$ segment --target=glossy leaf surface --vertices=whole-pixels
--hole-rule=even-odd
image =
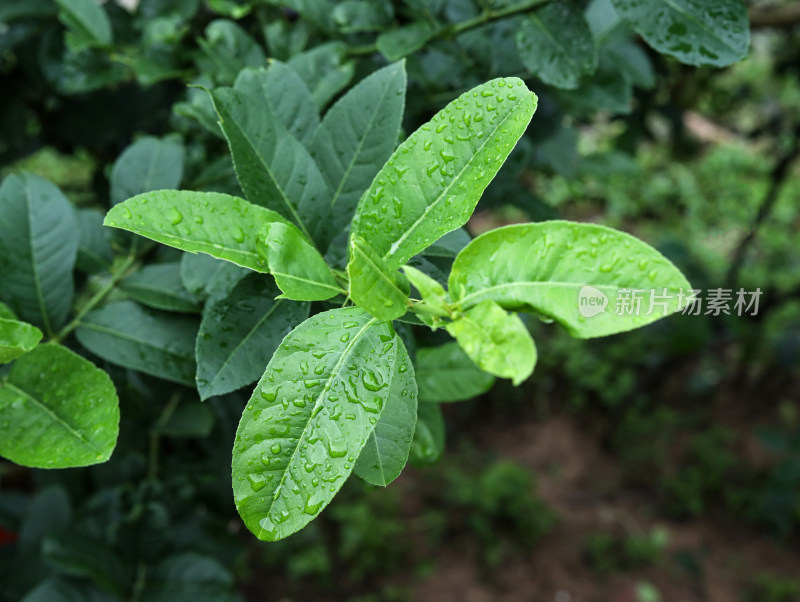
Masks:
[[[27,323],[11,319],[0,318],[0,364],[7,363],[21,356],[35,348],[43,336],[41,331],[37,328]]]
[[[401,342],[388,323],[382,324],[361,309],[347,308],[320,313],[307,320],[286,337],[271,359],[242,416],[233,450],[233,487],[236,506],[246,525],[261,540],[279,540],[304,527],[328,504],[350,474],[362,449],[384,410],[391,386]]]
[[[681,307],[681,290],[688,297],[690,285],[678,269],[656,250],[631,235],[602,226],[561,221],[514,225],[496,229],[477,238],[464,249],[455,260],[449,279],[449,291],[454,301],[465,309],[485,300],[493,300],[508,309],[538,312],[560,323],[575,337],[584,338],[604,336],[640,327],[673,313]],[[650,311],[650,298],[655,299],[654,311]]]
[[[0,455],[22,465],[43,468],[57,468],[92,465],[107,460],[115,447],[119,424],[119,410],[116,392],[108,375],[90,362],[64,347],[56,344],[43,344],[14,362],[6,379],[0,382]]]
[[[376,252],[362,238],[352,238],[350,246],[350,259],[347,270],[350,281],[349,295],[355,303],[380,320],[392,320],[406,313],[409,303],[410,286],[407,279],[395,269],[386,264]]]
[[[375,178],[369,190],[359,202],[351,232],[353,238],[360,236],[366,240],[390,266],[399,267],[445,234],[462,226],[471,215],[483,191],[495,175],[529,123],[537,104],[536,96],[526,88],[523,82],[515,78],[493,80],[477,87],[452,102],[403,142]]]

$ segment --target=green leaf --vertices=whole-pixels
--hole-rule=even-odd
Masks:
[[[408,308],[410,287],[407,279],[395,269],[386,264],[376,252],[361,237],[353,237],[350,244],[350,258],[347,268],[350,284],[349,295],[355,303],[380,320],[392,320],[405,314]]]
[[[455,341],[436,347],[418,349],[416,363],[417,382],[419,389],[419,397],[422,402],[451,402],[471,399],[488,391],[495,382],[495,377],[479,369]]]
[[[85,359],[64,347],[56,344],[43,344],[14,362],[6,379],[0,382],[0,455],[18,464],[40,468],[59,468],[91,465],[108,460],[116,444],[119,421],[118,399],[113,384],[107,374]]]
[[[687,64],[723,67],[745,58],[748,52],[750,34],[747,7],[741,0],[611,0],[614,7],[653,48],[662,53],[670,55]]]
[[[416,428],[410,451],[409,461],[415,466],[421,467],[432,465],[440,459],[444,450],[445,440],[445,425],[440,405],[436,403],[419,403]]]
[[[347,34],[381,31],[390,26],[394,15],[393,5],[389,2],[369,0],[345,0],[337,3],[332,12],[332,19],[340,33]]]
[[[459,228],[444,235],[430,246],[425,249],[422,254],[427,257],[434,257],[455,258],[457,255],[472,239],[468,232],[463,228]]]
[[[347,308],[320,313],[307,320],[286,337],[270,361],[245,410],[238,428],[233,453],[233,487],[236,506],[246,525],[260,539],[271,541],[281,539],[301,529],[327,505],[348,477],[358,456],[379,419],[388,399],[401,342],[388,323],[380,323],[361,309]]]
[[[240,72],[234,84],[235,89],[265,102],[275,117],[294,137],[307,146],[321,121],[311,93],[304,81],[293,68],[279,61],[271,60],[268,68],[246,69]]]
[[[22,320],[40,327],[48,334],[52,334],[65,322],[71,308],[74,288],[73,273],[77,253],[79,233],[71,205],[58,188],[43,178],[30,174],[7,176],[0,188],[0,271],[3,275],[3,285],[0,289],[0,300],[6,302]]]
[[[57,532],[68,528],[72,520],[72,508],[68,494],[61,485],[48,485],[43,489],[39,490],[31,498],[26,506],[25,519],[19,534],[19,543],[21,555],[40,554],[42,542],[49,533]]]
[[[148,580],[141,602],[238,602],[242,599],[235,593],[235,581],[230,572],[214,558],[191,552],[165,558],[148,573]]]
[[[181,402],[169,417],[165,424],[157,427],[158,432],[165,436],[178,438],[189,437],[208,437],[214,426],[214,413],[209,405],[197,403],[196,399],[191,399]]]
[[[395,152],[376,177],[368,191],[359,201],[350,236],[364,238],[391,267],[399,267],[445,234],[462,226],[469,219],[483,191],[497,172],[527,126],[536,107],[537,99],[518,78],[504,78],[490,81],[464,94],[448,105],[408,138]]]
[[[94,0],[55,0],[59,7],[59,20],[70,30],[67,34],[67,43],[70,48],[76,51],[85,48],[95,46],[110,46],[113,41],[113,36],[110,21],[104,9]]]
[[[48,578],[40,583],[32,590],[26,593],[21,602],[108,602],[108,596],[90,584],[55,576]]]
[[[517,47],[521,61],[529,70],[545,83],[559,88],[576,89],[583,74],[590,74],[596,69],[598,60],[597,51],[592,33],[579,7],[572,3],[555,1],[530,14],[522,22],[516,37]]]
[[[16,320],[16,316],[12,310],[8,306],[1,302],[0,303],[0,319]]]
[[[268,272],[266,261],[258,252],[260,235],[266,224],[285,221],[279,214],[236,197],[224,194],[186,191],[158,191],[139,195],[112,208],[105,217],[104,225],[124,229],[179,249],[193,253],[201,252],[259,272]]]
[[[176,189],[180,184],[183,174],[183,148],[180,143],[170,140],[162,140],[151,137],[145,137],[128,146],[114,163],[111,175],[111,201],[113,205],[140,194],[158,190]]]
[[[524,324],[516,314],[509,314],[500,305],[488,299],[472,307],[446,326],[447,331],[454,337],[465,352],[482,370],[501,377],[511,379],[514,385],[518,385],[529,377],[535,366],[537,355],[533,340]]]
[[[198,328],[198,320],[194,317],[164,313],[146,309],[131,301],[122,301],[109,304],[86,315],[76,330],[76,335],[80,343],[93,353],[112,363],[170,381],[194,387],[195,383],[194,347]]]
[[[226,297],[236,284],[251,271],[229,262],[204,254],[184,253],[181,259],[181,266],[180,273],[183,286],[195,297],[203,299],[220,299]]]
[[[302,235],[293,225],[276,223],[268,225],[262,233],[263,243],[262,251],[265,255],[269,268],[285,298],[300,301],[326,300],[344,292],[336,282],[330,269],[321,255]]]
[[[69,531],[49,535],[45,540],[42,549],[42,557],[64,574],[87,578],[104,591],[120,596],[124,595],[131,576],[129,567],[124,564],[111,546],[100,540],[86,534],[74,531]]]
[[[437,29],[427,22],[420,21],[392,29],[378,36],[376,44],[378,50],[388,61],[397,61],[420,49],[437,34]]]
[[[111,246],[106,236],[109,231],[103,228],[103,213],[94,209],[79,209],[74,211],[79,230],[79,242],[76,260],[76,267],[85,272],[91,274],[110,270],[113,258]]]
[[[264,275],[250,274],[240,281],[226,298],[206,304],[196,343],[197,373],[197,385],[202,399],[231,392],[256,381],[262,374],[265,366],[281,341],[292,329],[308,317],[310,308],[308,303],[297,303],[275,298],[281,292]]]
[[[386,486],[397,478],[406,464],[414,435],[417,417],[417,385],[411,360],[402,341],[398,338],[398,355],[385,409],[360,454],[354,468],[355,475],[376,486]]]
[[[337,94],[349,84],[353,77],[355,69],[353,61],[347,59],[348,46],[341,42],[330,42],[318,46],[301,54],[296,55],[288,61],[288,65],[296,71],[306,83],[311,92],[317,107],[321,111],[330,101]]]
[[[334,232],[328,216],[330,192],[313,159],[300,142],[288,133],[262,101],[234,89],[222,88],[211,92],[220,120],[220,124],[230,147],[238,180],[248,200],[277,212],[299,227],[304,234],[324,251]]]
[[[419,292],[429,313],[443,317],[450,315],[450,310],[447,293],[439,282],[417,269],[409,265],[407,265],[402,268],[411,283]]]
[[[211,22],[205,29],[205,37],[196,40],[208,59],[199,62],[200,71],[213,77],[216,82],[223,85],[230,85],[241,70],[246,67],[260,67],[265,63],[266,58],[262,49],[256,41],[241,27],[232,21],[225,19],[218,19]]]
[[[656,250],[632,236],[603,226],[562,221],[551,221],[532,224],[511,225],[488,232],[469,244],[455,260],[449,279],[449,291],[453,300],[464,309],[486,300],[493,300],[508,309],[537,312],[560,323],[576,338],[589,338],[603,336],[638,328],[672,313],[684,306],[691,286],[679,270]],[[635,301],[634,289],[641,291],[641,312],[619,313],[615,310],[627,300]],[[650,294],[669,296],[663,305],[648,315]],[[681,291],[686,294],[682,302],[680,298]]]
[[[405,64],[401,62],[381,69],[362,80],[331,107],[317,130],[309,147],[313,157],[333,194],[330,201],[335,231],[343,230],[348,226],[360,198],[393,151],[397,141],[405,104],[406,82]]]
[[[6,319],[0,318],[0,364],[7,363],[27,353],[36,347],[43,336],[41,331],[37,328],[27,323],[11,319]]]
[[[136,301],[153,308],[170,311],[194,313],[198,311],[198,303],[194,296],[183,287],[180,275],[181,265],[178,261],[173,263],[155,264],[145,266],[121,282],[119,288]]]

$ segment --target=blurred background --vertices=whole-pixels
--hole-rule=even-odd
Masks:
[[[104,214],[112,198],[114,165],[131,145],[153,138],[180,150],[180,188],[240,193],[206,92],[194,86],[230,86],[242,68],[263,66],[268,58],[287,62],[309,85],[320,110],[389,59],[405,57],[410,81],[404,130],[408,134],[458,94],[492,77],[517,75],[539,94],[539,106],[527,133],[487,192],[467,229],[473,236],[502,224],[559,218],[604,224],[635,234],[673,260],[697,289],[761,290],[756,315],[676,315],[638,331],[590,341],[573,340],[557,326],[530,320],[540,359],[531,380],[517,388],[501,381],[479,399],[443,405],[440,439],[387,489],[371,488],[353,477],[319,518],[298,534],[280,543],[260,543],[240,524],[229,486],[231,442],[248,390],[198,403],[196,392],[108,363],[123,405],[120,442],[109,463],[86,469],[46,471],[21,468],[0,460],[0,600],[215,600],[322,601],[789,602],[800,600],[800,11],[796,2],[750,2],[750,56],[725,68],[686,65],[651,48],[616,16],[609,1],[576,2],[594,35],[598,60],[571,88],[538,73],[519,57],[514,37],[532,4],[473,0],[333,1],[219,0],[130,0],[101,6],[112,30],[105,42],[80,43],[100,30],[76,22],[67,0],[0,1],[0,175],[27,170],[52,180],[80,208]],[[380,34],[419,23],[443,28],[404,47]],[[100,270],[89,266],[78,276],[89,295]],[[420,335],[419,348],[444,342],[438,335]]]

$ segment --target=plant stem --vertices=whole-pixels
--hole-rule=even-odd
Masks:
[[[121,280],[128,276],[136,267],[136,259],[135,255],[131,254],[124,259],[118,270],[112,273],[110,280],[88,301],[78,313],[73,320],[61,329],[58,334],[51,338],[51,342],[59,343],[79,326],[82,319],[93,309],[104,300],[107,295],[114,290]]]
[[[526,0],[526,1],[494,11],[486,9],[479,15],[473,18],[441,28],[432,36],[431,40],[444,37],[453,36],[457,36],[465,32],[490,22],[510,17],[522,13],[526,12],[540,5],[550,2],[552,0]],[[375,53],[377,50],[376,44],[368,44],[369,45],[356,46],[349,49],[348,54],[352,56],[371,54]]]
[[[158,459],[160,444],[160,432],[167,423],[177,407],[181,397],[180,391],[176,390],[170,398],[150,432],[150,441],[147,479],[150,481],[156,481],[158,474]]]

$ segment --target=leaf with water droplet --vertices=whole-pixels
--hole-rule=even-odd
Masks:
[[[275,212],[230,195],[218,193],[164,190],[146,193],[132,198],[113,207],[105,217],[104,224],[136,233],[161,243],[192,253],[205,253],[255,271],[268,272],[267,267],[257,248],[258,235],[268,223],[287,223],[285,219]],[[169,215],[172,210],[179,211],[184,218],[177,226],[172,225]],[[196,217],[204,217],[203,224],[198,224]]]
[[[234,498],[239,512],[248,528],[259,538],[269,540],[281,539],[302,528],[330,501],[352,471],[351,458],[358,457],[374,427],[369,418],[379,419],[388,399],[390,386],[382,386],[375,392],[366,386],[360,377],[350,379],[351,375],[370,369],[376,376],[370,383],[386,383],[394,372],[401,343],[388,323],[381,323],[359,308],[347,308],[320,313],[305,321],[287,336],[272,357],[242,416],[233,452],[233,480]],[[248,477],[255,472],[274,476],[262,490],[255,492]],[[260,459],[279,444],[281,453],[271,455],[268,467]],[[273,436],[269,429],[276,425],[289,426],[284,434]],[[349,329],[350,337],[346,343],[339,341],[346,324],[356,324]],[[307,390],[305,383],[312,371],[319,385]],[[261,393],[265,391],[276,398],[269,402]],[[384,344],[391,341],[396,343],[384,353]],[[332,350],[325,354],[313,353],[321,348]],[[325,367],[318,376],[315,368],[321,364]],[[304,401],[301,408],[294,404],[296,400]]]
[[[105,461],[109,458],[116,444],[119,422],[118,400],[113,384],[107,374],[82,357],[58,344],[43,344],[15,361],[0,388],[0,455],[18,464],[40,468],[57,468],[85,466]]]
[[[390,267],[398,268],[445,234],[462,226],[469,219],[480,197],[526,128],[536,108],[537,98],[519,79],[502,78],[490,81],[463,95],[448,105],[402,143],[377,175],[370,188],[360,200],[351,230],[351,239],[362,237]],[[454,127],[449,117],[462,115],[467,110],[474,115],[486,112],[478,106],[480,95],[476,97],[471,93],[480,91],[505,92],[513,85],[518,95],[516,101],[506,101],[484,121],[473,120],[469,140],[457,140],[449,135]],[[394,198],[403,201],[398,215],[394,215]],[[486,169],[483,162],[490,157],[492,161]],[[385,217],[391,210],[393,219]]]
[[[672,263],[652,247],[628,234],[602,226],[556,220],[502,227],[479,236],[463,249],[454,262],[449,279],[449,291],[454,302],[462,308],[467,309],[485,300],[493,300],[507,309],[538,312],[560,323],[576,338],[592,338],[626,331],[643,326],[681,309],[689,296],[690,284]],[[625,290],[640,290],[639,311],[616,311],[626,294]],[[665,296],[653,312],[648,312],[651,293]],[[599,268],[609,265],[615,266],[608,272]]]
[[[355,303],[381,320],[392,320],[406,313],[409,303],[410,286],[408,280],[395,269],[387,265],[373,249],[362,238],[354,237],[350,244],[350,257],[347,268],[350,284],[350,296]]]

